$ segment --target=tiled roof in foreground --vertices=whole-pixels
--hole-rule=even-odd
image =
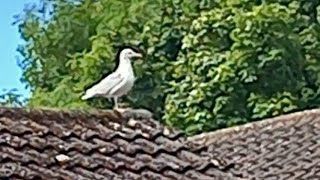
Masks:
[[[315,109],[281,116],[232,128],[229,128],[209,133],[204,133],[191,138],[190,140],[202,143],[208,147],[208,154],[227,163],[232,163],[235,165],[227,171],[244,179],[269,180],[285,180],[289,179],[298,180],[320,180],[320,109]]]
[[[320,179],[320,110],[310,110],[287,115],[203,134],[192,137],[188,140],[178,131],[166,128],[153,119],[149,112],[142,110],[131,110],[122,114],[112,111],[83,112],[74,111],[38,110],[0,108],[0,179],[78,179],[129,179],[198,179],[202,180],[211,179],[241,179],[256,180],[308,179],[315,180]]]
[[[51,180],[55,179],[76,180],[86,179],[90,180],[101,179],[144,179],[148,180],[159,179],[199,179],[203,180],[210,179],[239,179],[227,171],[233,164],[227,164],[207,154],[208,148],[203,145],[187,142],[182,134],[177,131],[167,129],[158,122],[152,119],[151,114],[143,110],[132,110],[122,114],[112,111],[89,112],[71,111],[36,110],[13,108],[0,108],[0,179],[44,179]],[[221,151],[218,156],[226,157]],[[232,152],[228,148],[226,152]],[[231,143],[229,148],[233,148]]]

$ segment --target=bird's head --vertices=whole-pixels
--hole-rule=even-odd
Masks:
[[[120,54],[120,58],[127,59],[131,60],[135,58],[141,58],[143,57],[141,53],[140,53],[136,50],[132,48],[125,48],[121,50]]]

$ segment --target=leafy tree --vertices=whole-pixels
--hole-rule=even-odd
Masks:
[[[52,3],[53,9],[52,16],[49,21],[44,20],[35,12],[29,13],[20,25],[21,33],[27,44],[19,49],[24,58],[24,80],[30,85],[33,95],[28,104],[30,106],[47,106],[75,108],[84,107],[111,107],[111,103],[104,100],[94,100],[88,103],[80,100],[79,98],[85,87],[100,79],[102,75],[114,68],[114,56],[119,44],[129,44],[136,45],[146,51],[147,56],[143,62],[136,62],[137,84],[127,100],[132,107],[148,107],[157,112],[161,112],[163,104],[163,87],[166,77],[166,66],[170,59],[174,59],[179,49],[181,36],[178,30],[174,27],[177,22],[177,18],[171,18],[177,16],[180,11],[173,8],[174,4],[170,1],[111,1],[93,1],[89,0],[73,2],[57,0]]]
[[[189,134],[221,128],[281,114],[300,109],[319,106],[320,73],[319,52],[320,35],[319,31],[320,11],[319,1],[297,0],[230,0],[218,1],[202,0],[198,1],[188,0],[132,0],[116,1],[102,0],[98,1],[88,0],[69,1],[65,0],[55,0],[53,1],[42,1],[43,6],[28,11],[18,23],[21,34],[26,43],[17,49],[24,59],[21,64],[24,73],[22,78],[30,87],[32,95],[27,105],[33,107],[44,106],[66,108],[111,108],[111,103],[103,99],[95,99],[88,102],[79,100],[81,95],[86,87],[114,68],[114,56],[119,45],[126,44],[135,45],[144,50],[146,57],[141,61],[136,61],[134,65],[137,79],[134,89],[125,100],[131,107],[148,108],[164,119],[167,124],[183,129]]]
[[[18,93],[18,90],[16,89],[12,89],[8,90],[6,89],[1,90],[3,91],[0,95],[0,106],[11,107],[20,107],[24,106],[26,99],[22,97],[22,95]]]
[[[166,101],[165,118],[168,123],[185,129],[188,133],[192,133],[226,127],[259,119],[278,115],[300,109],[313,107],[319,105],[319,70],[320,60],[319,47],[320,39],[319,12],[320,8],[319,1],[269,1],[228,0],[222,1],[210,10],[202,11],[198,17],[194,19],[189,30],[184,37],[181,51],[175,64],[174,80],[170,82],[171,86]]]

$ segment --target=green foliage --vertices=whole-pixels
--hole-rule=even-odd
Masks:
[[[313,16],[315,12],[305,11],[304,7],[309,6],[308,10],[320,8],[319,3],[309,3],[309,1],[284,1],[280,4],[275,1],[259,2],[243,0],[222,0],[218,5],[211,9],[200,13],[199,17],[193,20],[190,30],[186,32],[183,41],[182,50],[175,64],[174,80],[170,82],[171,86],[166,101],[165,118],[168,123],[186,130],[188,134],[192,133],[226,127],[254,120],[278,115],[295,110],[319,105],[319,73],[320,57],[319,50],[320,35],[319,22]]]
[[[319,54],[320,46],[320,1],[296,0],[222,0],[215,1],[171,0],[132,0],[116,1],[102,0],[98,1],[86,0],[77,1],[52,0],[53,14],[49,20],[41,18],[44,12],[30,11],[19,25],[21,34],[26,43],[18,49],[23,57],[23,79],[31,88],[32,96],[27,105],[33,107],[42,106],[66,108],[110,108],[112,103],[102,99],[95,99],[91,101],[81,101],[80,97],[85,87],[96,81],[103,74],[112,70],[114,66],[114,54],[120,44],[133,44],[145,51],[146,57],[141,61],[136,61],[134,65],[137,79],[134,89],[125,100],[131,107],[147,108],[152,110],[158,117],[162,116],[167,124],[181,128],[190,134],[231,126],[300,109],[319,106],[320,72]]]
[[[0,95],[0,106],[9,107],[22,107],[25,103],[26,99],[23,98],[21,94],[19,94],[17,89],[12,89],[8,90],[4,89],[1,91],[3,91]]]

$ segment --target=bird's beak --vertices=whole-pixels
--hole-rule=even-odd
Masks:
[[[142,58],[144,56],[140,53],[136,53],[134,56],[137,58]]]

